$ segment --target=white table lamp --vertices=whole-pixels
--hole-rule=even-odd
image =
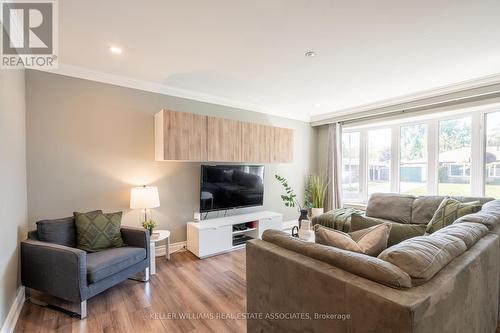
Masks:
[[[130,209],[144,209],[144,221],[147,221],[147,209],[155,208],[160,207],[160,203],[158,191],[158,187],[149,186],[145,186],[139,187],[135,187],[131,189],[130,204]]]

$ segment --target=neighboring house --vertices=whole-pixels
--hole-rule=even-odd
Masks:
[[[458,183],[469,183],[471,174],[471,147],[463,147],[457,149],[444,152],[439,155],[440,164],[439,177],[441,182]],[[427,160],[423,158],[412,160],[402,160],[400,166],[400,180],[403,182],[427,182]],[[486,154],[486,179],[487,183],[500,183],[500,147],[492,146],[488,146]],[[368,166],[368,181],[388,181],[390,177],[390,161],[382,161],[384,162],[372,163]],[[358,161],[349,161],[350,163],[344,163],[342,179],[344,184],[358,184],[360,171]]]

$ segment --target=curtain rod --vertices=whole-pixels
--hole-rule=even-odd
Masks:
[[[376,120],[387,117],[395,116],[407,113],[412,113],[416,112],[429,110],[434,108],[451,106],[480,101],[483,100],[496,98],[500,97],[500,92],[495,92],[476,96],[460,98],[452,100],[421,105],[422,106],[418,106],[407,108],[402,108],[398,110],[384,112],[377,114],[364,116],[338,121],[341,125],[346,125],[359,122],[361,121]]]
[[[457,105],[485,100],[500,97],[500,83],[493,84],[432,97],[401,103],[353,113],[354,114],[346,114],[335,117],[334,114],[331,118],[312,122],[312,126],[318,126],[333,123],[350,124],[363,121],[379,119],[387,117],[400,115],[406,113],[420,112],[440,107],[444,107]]]

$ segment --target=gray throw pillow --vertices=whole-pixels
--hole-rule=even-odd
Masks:
[[[64,218],[54,219],[41,220],[36,222],[37,230],[37,236],[40,241],[71,247],[76,247],[77,242],[76,239],[76,229],[75,222],[73,217],[68,217]],[[88,213],[102,213],[101,209]]]

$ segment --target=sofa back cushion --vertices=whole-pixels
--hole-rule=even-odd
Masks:
[[[372,256],[376,256],[387,248],[387,242],[391,228],[391,224],[387,223],[384,223],[357,231],[351,233],[347,233],[319,225],[318,224],[314,226],[315,238],[316,243],[331,246],[345,250],[366,254]]]
[[[500,200],[495,200],[487,202],[483,205],[481,210],[476,213],[463,216],[456,220],[453,224],[467,223],[468,222],[473,223],[477,223],[485,225],[489,230],[493,230],[500,225]]]
[[[415,199],[414,196],[389,193],[375,193],[371,195],[366,208],[366,216],[370,217],[379,218],[390,220],[395,222],[408,224],[411,223],[412,213],[412,206]]]
[[[352,214],[351,221],[350,225],[351,227],[350,231],[353,232],[377,225],[385,223],[391,223],[392,227],[389,234],[387,246],[392,246],[399,243],[404,240],[414,237],[425,235],[426,225],[422,224],[406,224],[398,223],[388,220],[381,219],[368,217],[360,214]]]
[[[71,247],[76,247],[76,229],[73,217],[68,217],[64,218],[43,220],[36,222],[38,239],[43,242],[45,242]]]
[[[346,271],[380,283],[395,288],[411,288],[411,280],[408,274],[392,264],[374,257],[359,253],[347,251],[333,247],[302,241],[284,232],[276,230],[266,230],[263,234],[263,240],[287,249],[310,257],[317,260],[322,261]]]
[[[480,204],[483,205],[488,202],[495,200],[494,198],[490,197],[481,197],[461,196],[449,196],[452,198],[463,203],[467,203],[475,201],[479,201]]]
[[[439,206],[445,197],[441,196],[418,196],[414,201],[412,207],[412,211],[411,224],[428,224],[437,210]]]
[[[405,271],[412,279],[412,284],[417,285],[422,284],[429,280],[444,267],[455,258],[465,252],[467,248],[463,240],[453,236],[444,234],[431,234],[433,235],[415,237],[404,241],[383,251],[378,258],[389,262]]]
[[[458,238],[462,240],[465,244],[468,249],[474,245],[478,240],[488,233],[488,228],[484,225],[479,223],[465,222],[463,223],[453,224],[439,230],[432,234],[435,235],[450,235]]]

